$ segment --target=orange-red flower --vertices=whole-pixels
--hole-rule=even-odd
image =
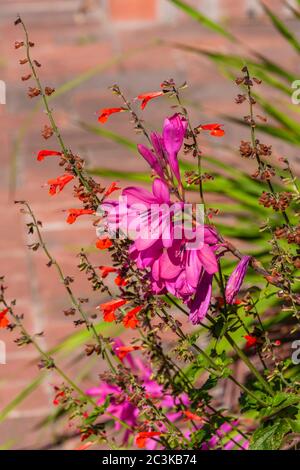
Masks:
[[[65,396],[65,392],[63,391],[58,391],[55,396],[55,397],[53,401],[53,405],[58,406],[60,403],[60,399],[64,397]]]
[[[186,418],[185,418],[186,420],[190,419],[194,421],[199,421],[203,422],[203,418],[187,410],[182,411],[183,415],[184,414]]]
[[[111,240],[107,237],[108,238],[98,239],[96,243],[96,247],[101,250],[107,249],[111,247],[113,244]]]
[[[117,269],[113,267],[107,266],[99,266],[99,268],[101,272],[101,276],[102,278],[106,278],[110,273],[113,273],[117,271]]]
[[[246,347],[247,349],[252,347],[253,346],[257,344],[257,342],[258,342],[256,337],[254,336],[249,335],[245,335],[244,338],[245,338],[247,342],[246,343]]]
[[[142,432],[138,433],[135,439],[135,441],[136,445],[140,448],[145,448],[147,441],[147,439],[161,435],[161,432],[156,431],[152,431],[150,432]]]
[[[123,299],[116,299],[118,300],[113,300],[106,303],[100,305],[98,308],[102,311],[103,315],[104,321],[109,322],[116,320],[115,311],[126,303],[127,301]]]
[[[139,350],[143,348],[140,346],[120,346],[115,348],[115,352],[119,359],[122,361],[127,355],[128,354],[136,350]]]
[[[68,222],[66,223],[72,224],[76,221],[79,216],[84,215],[93,214],[96,212],[92,209],[68,209],[69,214],[66,221]]]
[[[142,100],[141,105],[141,109],[144,110],[149,101],[164,94],[162,91],[157,91],[159,92],[153,92],[141,94],[137,97],[140,100]]]
[[[38,161],[40,161],[44,160],[45,157],[52,156],[61,156],[62,154],[62,153],[58,151],[46,150],[42,150],[40,151],[39,152],[37,158]]]
[[[76,451],[83,451],[96,444],[96,441],[89,441],[79,446],[74,449]]]
[[[0,312],[0,328],[5,328],[9,325],[9,321],[6,316],[10,309],[6,308]]]
[[[200,129],[210,131],[210,135],[218,137],[222,137],[225,133],[226,132],[222,129],[223,125],[223,124],[214,123],[212,124],[208,124],[199,126]]]
[[[144,307],[142,306],[138,306],[127,312],[123,319],[123,324],[125,327],[126,328],[131,328],[133,329],[137,327],[139,323],[139,320],[137,319],[137,315],[141,310]]]
[[[113,183],[109,186],[104,195],[106,197],[108,196],[115,191],[122,189],[116,185],[118,184],[115,182],[111,182]]]
[[[74,179],[74,176],[70,174],[65,174],[61,176],[60,176],[55,179],[51,179],[47,181],[47,183],[50,187],[49,188],[49,194],[53,196],[54,195],[63,190],[66,185],[72,180]]]
[[[118,113],[125,111],[128,111],[124,108],[120,107],[118,108],[111,108],[101,109],[103,110],[99,111],[100,115],[99,114],[98,120],[99,122],[104,123],[108,120],[108,118],[111,114]]]
[[[122,287],[123,287],[127,285],[127,281],[123,278],[122,278],[120,274],[115,278],[115,281],[114,281],[117,286]]]

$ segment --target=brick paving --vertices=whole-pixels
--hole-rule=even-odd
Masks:
[[[81,219],[73,226],[66,225],[63,210],[74,205],[71,193],[68,189],[55,198],[49,198],[46,188],[41,188],[46,180],[57,175],[59,171],[54,161],[48,160],[40,164],[36,163],[34,156],[40,148],[57,148],[54,140],[45,142],[40,135],[40,129],[47,121],[42,112],[32,115],[34,103],[25,96],[25,86],[19,79],[23,71],[18,63],[23,51],[14,51],[13,42],[21,39],[20,30],[12,25],[17,11],[23,14],[36,47],[33,52],[42,64],[41,75],[44,83],[56,87],[100,66],[101,70],[79,86],[53,101],[57,120],[67,143],[72,145],[73,150],[86,157],[91,166],[138,171],[146,170],[144,162],[131,152],[105,139],[87,132],[78,126],[78,120],[96,124],[96,113],[99,108],[117,105],[118,101],[108,90],[108,86],[116,82],[131,96],[157,88],[163,79],[173,77],[178,82],[186,80],[190,83],[185,98],[196,106],[192,108],[192,117],[199,122],[214,118],[216,112],[239,114],[239,110],[233,104],[236,88],[220,75],[207,60],[157,43],[158,38],[217,50],[238,52],[238,48],[180,15],[170,21],[146,23],[154,14],[151,1],[141,17],[135,12],[127,28],[124,22],[120,25],[120,0],[114,0],[111,5],[114,23],[99,11],[97,2],[86,2],[87,13],[80,2],[59,2],[62,9],[53,9],[50,2],[2,0],[0,16],[0,78],[7,84],[7,105],[0,105],[1,134],[0,213],[0,250],[1,274],[5,274],[9,297],[18,299],[17,313],[24,313],[27,327],[37,333],[44,330],[43,347],[50,348],[74,331],[71,321],[61,313],[68,305],[65,291],[58,281],[54,269],[46,268],[44,254],[27,250],[26,218],[13,203],[13,199],[27,199],[38,217],[44,222],[43,232],[50,250],[61,263],[67,275],[76,275],[74,289],[79,296],[90,296],[89,308],[93,309],[103,299],[91,292],[83,275],[78,274],[75,255],[82,245],[88,247],[97,239],[87,219]],[[53,374],[12,413],[7,421],[0,425],[0,446],[16,448],[45,445],[56,429],[38,431],[35,426],[52,410],[52,384],[58,380]],[[7,365],[0,365],[0,410],[38,375],[35,351],[31,348],[18,349],[7,332],[1,329],[0,338],[7,343]],[[264,18],[253,20],[233,15],[232,27],[235,33],[254,48],[260,48],[268,56],[277,58],[297,73],[299,68],[295,53],[277,36]],[[144,116],[154,128],[168,111],[169,102],[160,101],[159,105],[150,104]],[[137,139],[123,115],[113,117],[106,127],[132,139]],[[224,142],[237,144],[243,133],[230,126]],[[85,361],[74,364],[62,357],[62,361],[74,377],[83,369]],[[223,14],[225,5],[237,14],[236,2],[222,2]],[[219,151],[218,147],[210,149],[211,143],[208,138],[203,148]],[[96,263],[103,264],[107,261],[97,253]],[[20,129],[26,125],[25,135],[20,139]],[[96,380],[98,368],[91,377],[85,380]],[[17,159],[13,156],[18,145]]]

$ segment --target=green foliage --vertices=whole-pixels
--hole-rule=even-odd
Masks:
[[[280,448],[284,437],[291,429],[290,425],[287,419],[278,419],[272,424],[268,424],[264,426],[258,428],[254,433],[251,439],[250,444],[250,450],[276,450]]]

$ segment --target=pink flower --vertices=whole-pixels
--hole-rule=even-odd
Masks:
[[[119,355],[120,351],[126,351],[126,355],[121,358],[137,377],[145,389],[145,395],[156,400],[160,400],[160,405],[166,412],[169,420],[174,420],[182,414],[176,412],[175,407],[183,404],[188,407],[190,404],[188,397],[184,393],[177,397],[170,396],[170,392],[164,390],[164,387],[152,379],[153,372],[149,366],[145,364],[140,357],[132,357],[128,348],[125,347],[120,339],[116,337],[113,347],[116,354]],[[106,411],[111,414],[108,417],[110,420],[112,415],[127,423],[131,429],[126,430],[122,440],[124,444],[128,442],[129,436],[135,434],[138,424],[142,424],[145,418],[142,412],[140,417],[140,412],[138,408],[130,402],[130,398],[133,391],[128,386],[128,390],[124,391],[117,385],[106,382],[102,382],[99,386],[90,388],[86,390],[86,394],[93,397],[97,397],[97,404],[101,406],[105,401],[108,396],[110,396],[110,403]],[[150,439],[144,443],[146,448],[151,449],[156,448],[156,442]],[[122,425],[116,420],[115,425],[115,431],[121,430]],[[159,428],[164,432],[164,427],[158,422]],[[135,350],[139,347],[133,347]]]
[[[226,300],[228,304],[234,304],[235,299],[240,289],[246,274],[249,263],[251,259],[251,256],[244,256],[240,261],[230,276],[227,283],[226,288]]]
[[[164,179],[165,169],[169,168],[181,186],[181,180],[178,159],[178,154],[182,146],[187,128],[187,120],[180,114],[177,113],[172,116],[165,119],[163,129],[163,134],[153,133],[151,135],[151,140],[154,151],[150,150],[145,145],[138,145],[138,149],[140,153],[150,166],[157,174],[160,178]]]
[[[157,294],[163,294],[168,292],[187,303],[191,310],[190,318],[194,324],[198,324],[204,317],[209,307],[211,296],[213,275],[218,271],[217,257],[215,253],[218,247],[218,236],[215,230],[209,226],[197,225],[195,229],[184,228],[175,223],[176,215],[182,216],[183,203],[179,202],[172,204],[167,184],[162,179],[156,178],[152,186],[152,193],[142,188],[134,187],[124,188],[122,196],[126,196],[125,207],[120,207],[117,202],[107,203],[104,207],[108,214],[107,218],[108,226],[114,230],[119,229],[128,234],[128,228],[133,223],[136,233],[129,251],[131,257],[136,263],[139,269],[147,270],[153,292]],[[198,241],[194,248],[190,249],[188,244],[194,241]]]

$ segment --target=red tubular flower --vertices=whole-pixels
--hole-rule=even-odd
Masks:
[[[108,188],[105,193],[104,196],[106,197],[108,196],[115,191],[122,189],[116,185],[118,184],[115,182],[113,182]]]
[[[188,420],[199,421],[203,422],[203,418],[187,410],[185,410],[181,412],[185,415],[185,419]]]
[[[44,157],[53,156],[61,156],[62,154],[62,153],[58,151],[46,150],[42,150],[40,151],[39,152],[37,158],[38,161],[42,161],[46,158]]]
[[[222,137],[225,133],[225,131],[220,127],[223,127],[223,124],[220,124],[214,123],[212,124],[202,125],[198,127],[203,130],[207,130],[210,131],[210,135],[218,137]]]
[[[140,312],[143,307],[144,306],[138,306],[127,312],[123,319],[123,324],[125,327],[126,328],[131,328],[133,329],[137,327],[139,323],[139,322],[136,316]]]
[[[102,312],[103,313],[104,321],[109,322],[116,320],[115,311],[126,303],[127,301],[123,299],[116,299],[118,300],[113,300],[106,303],[102,304],[98,307]]]
[[[119,359],[122,361],[127,355],[128,354],[136,350],[139,350],[143,348],[140,346],[127,346],[129,347],[124,346],[120,346],[115,348],[115,352]]]
[[[141,109],[144,110],[149,101],[153,99],[163,95],[163,92],[161,91],[157,91],[159,92],[153,92],[141,94],[136,98],[143,101],[141,103]]]
[[[108,118],[111,114],[118,113],[125,111],[128,111],[124,108],[120,107],[118,108],[111,108],[101,109],[103,110],[99,111],[100,115],[99,114],[98,121],[101,123],[105,123],[108,119]]]
[[[47,183],[50,187],[49,188],[49,194],[53,196],[54,195],[63,190],[63,189],[70,181],[74,179],[74,176],[70,174],[65,174],[61,176],[60,176],[55,179],[51,179],[47,181]]]
[[[120,273],[115,279],[115,281],[114,281],[117,286],[122,287],[126,286],[127,285],[127,281],[121,277]]]
[[[65,392],[64,391],[60,391],[58,392],[57,392],[53,401],[53,405],[58,406],[60,403],[60,398],[63,398],[65,396]]]
[[[108,237],[103,239],[98,239],[96,243],[96,247],[101,250],[107,249],[111,247],[113,244],[111,240]]]
[[[94,214],[95,212],[94,210],[90,209],[68,209],[69,214],[66,221],[68,222],[66,223],[72,224],[76,221],[79,216],[83,215]]]
[[[6,316],[10,309],[6,308],[0,312],[0,328],[5,328],[9,325],[9,321]]]
[[[257,344],[257,338],[254,336],[249,335],[245,335],[244,338],[245,338],[247,342],[246,343],[246,347],[247,349],[252,347],[253,346]]]
[[[102,278],[106,278],[108,275],[108,274],[116,272],[117,270],[116,268],[108,266],[99,266],[99,268],[101,272],[101,276]]]
[[[147,441],[147,439],[161,435],[161,432],[158,432],[153,431],[149,432],[141,432],[136,436],[135,441],[136,445],[140,448],[145,448]]]

